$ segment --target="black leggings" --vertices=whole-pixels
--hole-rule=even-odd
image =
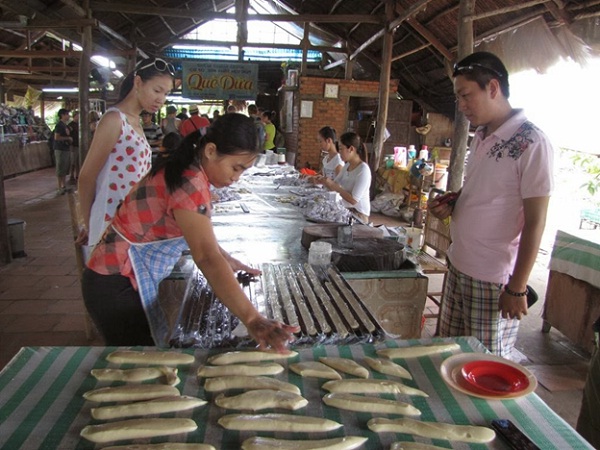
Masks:
[[[104,338],[107,346],[131,346],[136,345],[155,346],[139,294],[133,287],[129,279],[121,275],[101,275],[87,268],[83,271],[82,290],[85,305],[94,323]]]

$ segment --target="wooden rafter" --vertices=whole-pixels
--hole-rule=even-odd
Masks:
[[[0,68],[0,72],[5,71],[17,70],[35,72],[72,72],[76,73],[79,69],[75,66],[37,66],[15,65],[2,65]]]
[[[565,8],[570,11],[576,11],[593,7],[599,5],[600,5],[600,0],[589,0],[591,1],[584,2],[577,4],[573,5],[569,5]]]
[[[495,10],[482,13],[466,16],[462,19],[466,22],[471,21],[475,21],[480,19],[487,18],[520,10],[532,7],[541,4],[545,3],[549,3],[550,0],[532,0],[530,1],[521,3],[517,5],[500,8]]]
[[[572,23],[572,18],[570,14],[564,8],[560,8],[555,2],[547,2],[545,5],[547,9],[548,9],[555,19],[564,24],[569,25]]]
[[[452,60],[454,57],[451,51],[445,47],[441,41],[432,33],[425,27],[421,24],[413,17],[409,17],[406,22],[412,27],[428,42],[448,60]]]
[[[45,29],[50,30],[50,29],[73,28],[79,28],[83,26],[90,26],[97,28],[99,25],[97,19],[63,19],[57,20],[35,19],[29,20],[22,23],[16,21],[12,23],[4,23],[2,28],[9,29],[20,29],[24,30],[39,29]]]
[[[376,33],[361,45],[350,55],[349,59],[353,59],[364,50],[384,35],[387,30],[392,31],[399,26],[410,17],[417,13],[429,3],[433,0],[419,0],[419,1],[405,10],[399,12],[400,15],[392,21],[384,28]]]
[[[204,11],[194,11],[177,8],[152,7],[145,4],[111,3],[92,1],[91,6],[92,10],[96,12],[122,12],[131,14],[173,17],[201,20],[236,20],[236,15],[224,12]],[[340,15],[318,14],[258,14],[252,15],[251,19],[257,21],[282,22],[296,22],[300,23],[304,22],[319,23],[354,23],[358,22],[378,24],[384,22],[383,17],[372,15],[354,15],[350,14]]]

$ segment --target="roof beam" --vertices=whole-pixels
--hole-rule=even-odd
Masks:
[[[134,48],[134,46],[131,41],[130,41],[120,34],[102,22],[96,21],[99,28],[102,32],[108,35],[115,40],[123,44],[129,48]],[[74,0],[59,0],[64,4],[69,7],[78,15],[83,18],[78,20],[87,20],[87,11],[76,3]],[[142,57],[146,58],[148,55],[144,52],[138,49],[139,52]]]
[[[592,0],[585,2],[575,5],[571,5],[567,6],[568,11],[573,11],[590,8],[591,7],[596,6],[600,4],[600,0]]]
[[[10,72],[16,70],[22,71],[41,72],[78,72],[80,68],[73,66],[35,66],[13,65],[2,65],[0,68],[0,72],[5,70]]]
[[[68,81],[75,82],[78,80],[78,76],[76,74],[71,76],[56,75],[42,74],[32,74],[34,73],[26,74],[22,74],[6,73],[2,75],[6,78],[17,78],[29,80],[29,79],[34,80],[57,81]]]
[[[142,15],[155,15],[167,17],[174,17],[201,20],[209,20],[222,19],[236,21],[236,15],[231,13],[207,11],[199,12],[178,8],[169,8],[148,6],[147,4],[109,3],[98,1],[90,1],[92,11],[103,12],[117,12]],[[385,19],[381,16],[371,15],[359,15],[347,14],[341,15],[319,14],[257,14],[248,16],[250,21],[290,22],[335,23],[354,23],[359,22],[377,24],[383,24]]]
[[[386,30],[393,31],[396,27],[400,26],[403,22],[417,13],[429,3],[433,0],[419,0],[418,2],[400,13],[400,15],[381,30],[376,33],[370,38],[362,44],[350,55],[349,59],[353,59],[369,46],[385,34]]]
[[[16,22],[11,23],[3,22],[3,28],[12,29],[49,29],[72,28],[79,28],[85,26],[90,26],[97,28],[99,25],[97,19],[66,19],[53,20],[41,20],[39,19],[27,20],[23,22]]]
[[[29,50],[31,51],[23,50],[0,50],[0,57],[11,58],[33,58],[31,59],[40,58],[78,58],[83,55],[83,51],[69,50]],[[118,49],[103,52],[103,56],[131,56],[134,50],[119,50]]]
[[[583,13],[577,14],[574,18],[574,20],[577,20],[589,18],[596,17],[600,16],[600,11],[596,11],[598,12]]]
[[[168,42],[170,46],[179,45],[202,46],[209,46],[228,47],[236,45],[239,43],[232,41],[216,41],[202,40],[180,39]],[[259,43],[247,42],[243,47],[266,48],[297,49],[303,49],[302,44],[290,44],[268,43]],[[346,47],[342,47],[320,46],[310,45],[308,49],[323,52],[329,52],[346,53]],[[137,43],[153,42],[153,40],[145,39],[140,39]]]
[[[500,8],[495,10],[482,13],[478,14],[474,14],[464,17],[463,20],[464,22],[473,21],[498,15],[521,10],[544,3],[548,3],[552,0],[532,0],[517,5]]]
[[[424,38],[438,51],[449,61],[453,60],[454,56],[447,47],[443,45],[443,43],[424,26],[418,21],[413,17],[409,17],[406,22],[412,27]]]
[[[396,56],[392,58],[392,62],[402,59],[415,53],[417,53],[431,46],[432,44],[428,42],[428,43],[422,45],[404,53],[400,55]]]
[[[545,5],[552,15],[556,20],[563,24],[570,25],[572,22],[572,18],[570,14],[564,9],[564,5],[560,6],[553,2],[547,2]],[[561,4],[562,5],[562,1]]]

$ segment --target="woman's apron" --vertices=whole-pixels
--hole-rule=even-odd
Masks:
[[[138,286],[138,290],[155,345],[159,347],[169,347],[170,331],[167,318],[161,306],[158,296],[158,284],[171,273],[175,265],[182,255],[183,251],[190,248],[184,238],[180,237],[145,243],[133,243],[127,239],[113,227],[116,233],[130,244],[128,253]]]

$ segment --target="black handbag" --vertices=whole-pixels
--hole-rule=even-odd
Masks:
[[[536,291],[529,285],[527,285],[527,306],[529,309],[533,305],[538,301],[539,297]]]

